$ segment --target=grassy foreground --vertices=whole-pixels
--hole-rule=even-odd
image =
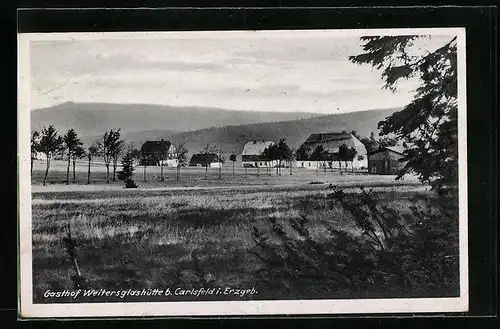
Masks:
[[[453,282],[439,287],[427,284],[425,289],[419,289],[403,280],[394,280],[386,284],[365,282],[354,289],[352,280],[332,286],[322,273],[311,271],[294,274],[291,279],[281,283],[280,268],[293,268],[295,263],[280,256],[285,263],[273,264],[271,259],[267,263],[260,257],[262,245],[255,244],[254,228],[264,232],[273,226],[270,220],[283,222],[306,215],[308,219],[307,227],[315,244],[328,246],[332,239],[331,226],[351,237],[362,237],[363,233],[352,214],[334,201],[324,187],[305,186],[293,188],[273,186],[263,188],[231,188],[218,191],[204,190],[149,191],[111,190],[56,193],[33,193],[33,281],[34,303],[77,302],[82,299],[54,299],[43,297],[47,290],[55,291],[74,288],[71,277],[75,272],[62,240],[66,233],[66,227],[69,222],[76,245],[78,265],[90,289],[182,289],[215,288],[254,289],[259,293],[240,296],[233,294],[225,295],[189,296],[131,297],[121,301],[139,301],[210,300],[332,298],[457,296],[458,292],[458,262],[451,264]],[[406,228],[411,231],[421,219],[415,216],[415,211],[429,211],[428,205],[439,203],[430,192],[400,188],[380,191],[376,195],[378,206],[391,210],[400,215]],[[458,230],[452,230],[443,237],[451,249],[446,251],[456,258],[458,251]],[[450,208],[455,212],[454,227],[459,223],[455,200],[450,200]],[[396,269],[383,277],[405,276]],[[274,239],[271,245],[278,245],[286,240]],[[93,301],[109,301],[113,298],[93,298]],[[357,199],[356,192],[349,192],[348,197]],[[431,277],[423,280],[440,280]]]

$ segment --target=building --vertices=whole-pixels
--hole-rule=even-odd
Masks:
[[[270,160],[263,156],[264,150],[275,143],[271,141],[252,141],[245,144],[242,153],[242,167],[273,167],[277,166],[278,162],[277,160]]]
[[[314,170],[318,169],[323,170],[330,170],[334,169],[338,170],[340,169],[348,171],[353,169],[352,164],[353,166],[353,161],[341,161],[337,154],[333,154],[330,159],[322,161],[314,160],[298,160],[295,162],[297,168],[314,169]]]
[[[350,168],[359,169],[363,169],[368,167],[368,160],[366,148],[362,142],[353,135],[344,131],[338,133],[336,132],[311,134],[302,145],[310,149],[311,153],[318,145],[322,145],[325,150],[332,154],[338,154],[340,148],[344,143],[347,147],[356,149],[356,154],[353,160],[341,163],[338,160],[330,161],[332,167],[346,165]],[[296,166],[300,167],[304,161],[298,161]],[[303,167],[307,167],[305,163]],[[318,161],[322,163],[324,161]]]
[[[368,159],[368,172],[372,174],[388,175],[392,175],[396,174],[406,165],[406,161],[401,161],[404,157],[403,152],[404,148],[396,146],[394,147],[384,147],[380,148],[376,151],[369,154]]]
[[[217,154],[213,153],[203,154],[201,154],[197,153],[199,154],[194,154],[191,158],[189,164],[189,166],[194,167],[205,167],[207,162],[209,165],[208,167],[214,168],[218,168],[222,166],[222,162]]]
[[[157,166],[161,165],[169,167],[177,167],[178,161],[175,157],[175,152],[176,150],[174,145],[168,141],[164,141],[163,139],[159,141],[146,141],[142,146],[140,152],[140,158],[141,156],[140,164],[142,165],[146,164],[153,166]]]

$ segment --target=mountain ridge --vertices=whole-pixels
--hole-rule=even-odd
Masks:
[[[372,131],[377,136],[379,122],[401,108],[377,109],[334,114],[321,115],[317,113],[293,112],[278,112],[278,116],[271,112],[255,112],[226,110],[220,109],[185,107],[169,113],[160,113],[153,111],[155,115],[146,120],[142,120],[137,111],[127,109],[135,109],[134,105],[117,105],[103,114],[94,108],[85,107],[81,108],[82,104],[90,103],[62,103],[66,106],[61,106],[54,111],[41,109],[33,111],[32,122],[32,129],[40,129],[42,125],[54,124],[60,134],[64,134],[67,129],[74,128],[77,132],[86,146],[102,136],[106,130],[121,128],[123,137],[127,143],[133,143],[136,148],[140,148],[145,141],[163,139],[178,143],[183,142],[191,155],[197,152],[207,143],[222,148],[226,154],[234,153],[240,154],[245,143],[254,140],[269,140],[277,142],[281,138],[286,138],[291,148],[298,148],[310,134],[326,132],[356,131],[361,137],[368,137]],[[179,111],[183,112],[184,118],[176,121],[175,116]],[[64,113],[65,109],[79,107],[75,112]],[[176,107],[154,106],[154,109],[171,109]],[[85,116],[87,110],[94,116],[89,119]],[[95,121],[102,123],[98,128],[92,126]],[[44,111],[49,113],[40,112],[43,117],[36,117],[37,111]],[[205,113],[206,114],[194,119],[194,114]],[[223,120],[217,117],[216,113],[223,113]],[[164,121],[173,124],[165,127]],[[180,132],[181,127],[191,128]],[[79,120],[79,116],[83,116],[83,124]],[[148,121],[156,124],[148,125]],[[224,124],[230,121],[234,124]],[[241,124],[246,121],[251,122]]]
[[[177,143],[183,142],[191,155],[195,153],[208,143],[214,146],[221,147],[226,155],[233,153],[240,154],[245,143],[254,140],[269,140],[277,142],[281,138],[286,138],[290,147],[297,149],[312,133],[354,131],[361,137],[368,137],[372,132],[378,136],[378,122],[389,116],[401,108],[386,109],[352,112],[339,114],[327,115],[304,119],[275,122],[249,124],[236,126],[232,125],[220,127],[206,128],[194,131],[180,132],[147,131],[124,134],[124,138],[128,141],[133,142],[138,149],[145,141],[162,139]]]
[[[322,115],[318,113],[303,112],[240,111],[205,107],[188,106],[187,107],[149,104],[87,103],[66,102],[55,106],[31,110],[31,130],[40,129],[47,124],[53,124],[61,133],[73,128],[82,135],[94,135],[101,134],[108,130],[120,127],[122,131],[127,133],[148,130],[193,131],[205,128],[275,121],[292,120]]]

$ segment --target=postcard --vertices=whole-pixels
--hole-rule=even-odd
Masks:
[[[19,314],[21,318],[77,318],[88,317],[310,315],[467,312],[468,308],[466,74],[465,28],[411,28],[403,29],[213,31],[70,33],[20,33],[18,54]]]

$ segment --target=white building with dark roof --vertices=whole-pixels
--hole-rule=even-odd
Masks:
[[[332,154],[338,154],[340,148],[344,143],[347,147],[356,149],[356,154],[350,165],[350,168],[359,169],[368,167],[368,160],[367,151],[363,143],[357,138],[353,134],[344,131],[340,132],[316,133],[310,135],[303,144],[313,152],[318,145],[322,145],[325,150]],[[339,161],[336,160],[332,162]]]
[[[152,166],[159,166],[161,165],[169,167],[177,167],[178,161],[175,157],[176,150],[174,145],[168,141],[161,140],[159,141],[146,141],[142,146],[140,152],[141,157],[140,164],[142,165],[146,164]]]
[[[242,167],[275,167],[279,161],[267,159],[263,154],[264,150],[275,143],[271,141],[255,141],[257,140],[246,143],[244,146],[242,153]]]

